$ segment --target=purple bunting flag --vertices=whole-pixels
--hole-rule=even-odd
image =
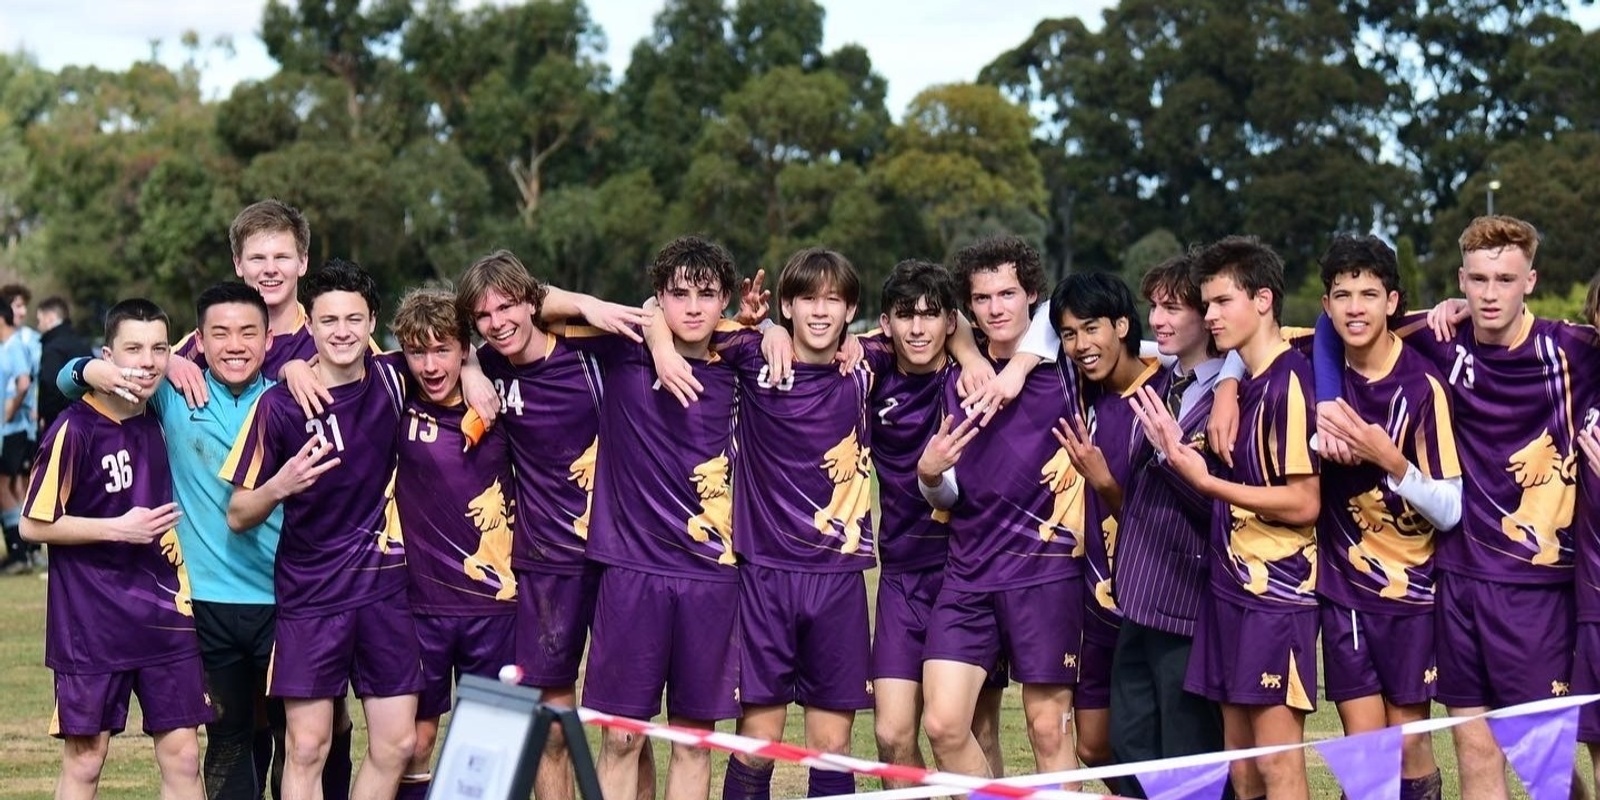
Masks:
[[[1314,746],[1322,756],[1339,782],[1348,800],[1380,800],[1399,797],[1402,772],[1402,734],[1399,727],[1389,727],[1375,731],[1318,742]]]
[[[1142,772],[1137,775],[1140,785],[1151,800],[1216,800],[1222,796],[1224,786],[1229,776],[1229,763],[1223,762]]]
[[[1522,780],[1532,800],[1564,800],[1569,797],[1572,781],[1579,707],[1575,706],[1521,715],[1488,718],[1488,724],[1511,766]]]

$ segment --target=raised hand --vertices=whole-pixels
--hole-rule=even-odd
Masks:
[[[956,465],[964,449],[980,430],[975,417],[968,417],[957,426],[952,415],[945,415],[938,430],[926,445],[917,465],[918,475],[928,481],[934,481],[946,471]]]
[[[1132,407],[1146,437],[1165,461],[1186,481],[1197,487],[1211,477],[1203,455],[1195,448],[1184,443],[1181,429],[1160,396],[1150,386],[1142,386],[1133,397]]]
[[[304,491],[314,485],[323,474],[339,465],[341,459],[337,457],[327,458],[335,450],[331,444],[321,437],[312,437],[278,472],[269,482],[273,488],[273,494],[281,500]]]
[[[747,278],[741,281],[739,290],[740,296],[740,305],[735,320],[743,325],[754,327],[767,318],[770,310],[771,291],[763,288],[765,277],[765,269],[758,269],[753,278]]]
[[[1058,425],[1051,431],[1067,453],[1074,468],[1095,488],[1102,491],[1115,483],[1103,452],[1094,442],[1090,433],[1081,417],[1076,415],[1070,421],[1064,418],[1058,418]]]
[[[1319,407],[1319,444],[1324,423],[1328,427],[1337,442],[1347,447],[1355,461],[1371,463],[1394,475],[1404,476],[1408,463],[1399,448],[1382,427],[1365,421],[1359,415],[1346,401],[1341,399],[1329,405],[1325,422]]]

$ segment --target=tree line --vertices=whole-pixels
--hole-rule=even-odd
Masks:
[[[1094,28],[1079,18],[1047,19],[967,83],[926,87],[894,121],[885,103],[887,84],[860,45],[823,49],[824,8],[814,0],[669,0],[619,76],[601,58],[605,40],[583,0],[543,0],[470,8],[452,0],[270,0],[259,30],[277,73],[212,100],[200,88],[207,61],[226,45],[182,35],[183,65],[169,68],[153,56],[121,72],[74,66],[44,71],[25,52],[0,56],[0,264],[54,280],[91,312],[138,291],[181,310],[202,287],[231,273],[225,226],[243,204],[271,195],[303,208],[313,225],[313,263],[334,254],[359,259],[390,289],[455,275],[479,253],[507,246],[555,284],[614,297],[644,297],[643,267],[658,244],[681,232],[704,232],[727,244],[745,271],[776,266],[795,247],[821,242],[847,253],[874,286],[901,257],[941,258],[976,237],[1007,230],[1038,243],[1056,276],[1081,268],[1136,274],[1187,244],[1241,231],[1257,234],[1284,253],[1296,292],[1288,313],[1297,322],[1316,311],[1315,258],[1334,232],[1376,230],[1398,244],[1416,303],[1453,291],[1457,231],[1485,208],[1493,181],[1495,210],[1527,217],[1544,231],[1540,283],[1557,313],[1600,264],[1592,233],[1600,229],[1600,33],[1581,31],[1560,0],[1121,0]]]

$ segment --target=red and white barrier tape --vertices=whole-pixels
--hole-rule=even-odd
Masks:
[[[994,780],[819,752],[802,747],[721,732],[684,728],[611,715],[580,707],[579,716],[587,724],[627,730],[676,743],[745,754],[817,768],[920,784],[924,787],[836,796],[820,800],[917,800],[945,795],[975,793],[1007,798],[1037,798],[1041,800],[1115,800],[1114,796],[1037,787],[1135,775],[1142,773],[1220,763],[1314,746],[1316,742],[1255,748],[1023,776]],[[1402,734],[1432,733],[1477,720],[1533,714],[1584,705],[1600,699],[1600,694],[1545,699],[1472,716],[1434,718],[1401,725]]]
[[[843,755],[825,753],[779,742],[773,742],[727,733],[678,727],[611,715],[581,707],[578,712],[584,723],[630,731],[680,744],[745,754],[817,768],[900,781],[919,783],[938,788],[929,795],[977,793],[1008,798],[1035,798],[1039,800],[1116,800],[1108,795],[1039,788],[971,776],[866,760]]]

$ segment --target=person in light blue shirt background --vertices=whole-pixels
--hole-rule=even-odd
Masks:
[[[21,539],[18,529],[22,502],[36,444],[34,413],[28,404],[29,395],[36,396],[32,383],[37,367],[37,351],[29,346],[22,327],[14,305],[5,301],[4,292],[17,287],[0,287],[0,525],[3,529],[6,548],[5,558],[0,570],[10,573],[28,569],[31,549]]]

